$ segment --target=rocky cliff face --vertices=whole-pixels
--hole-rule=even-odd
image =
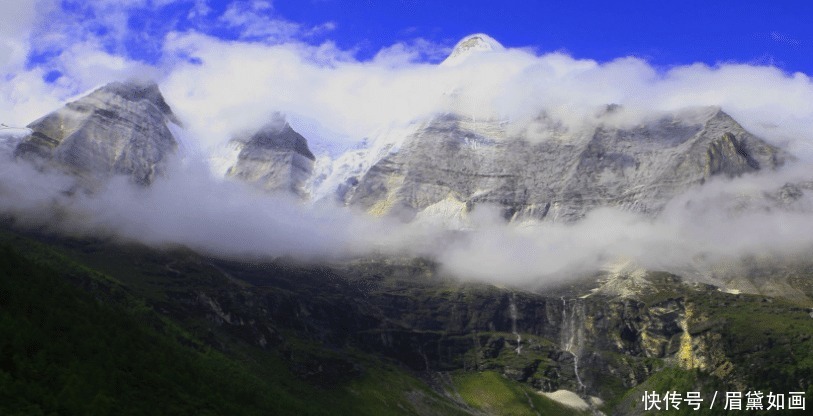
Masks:
[[[552,288],[544,293],[443,280],[428,262],[366,261],[339,267],[305,268],[289,264],[248,266],[218,261],[216,273],[252,285],[250,290],[233,283],[176,294],[172,301],[159,306],[181,318],[206,316],[216,326],[262,348],[279,348],[304,365],[303,372],[327,375],[353,366],[347,362],[302,357],[308,354],[286,340],[292,331],[331,350],[349,347],[395,360],[426,378],[458,371],[493,371],[542,391],[571,390],[583,397],[593,396],[615,401],[630,390],[655,390],[660,371],[693,374],[706,382],[739,390],[770,387],[805,390],[811,388],[810,369],[796,361],[791,366],[778,365],[775,356],[805,349],[811,335],[804,330],[813,323],[804,307],[769,298],[723,293],[711,286],[685,283],[679,277],[666,273],[650,273],[642,277],[652,285],[649,294],[628,297]],[[627,394],[631,409],[639,408],[640,393]],[[795,377],[783,378],[782,371],[791,371]],[[679,388],[673,380],[666,387]]]
[[[610,120],[616,108],[612,107],[589,128],[570,132],[553,123],[549,137],[534,142],[498,121],[474,121],[455,114],[440,115],[411,130],[398,148],[383,147],[362,169],[349,177],[336,179],[335,194],[348,204],[362,208],[376,215],[394,215],[410,220],[417,216],[436,217],[455,224],[464,224],[466,214],[479,204],[498,205],[507,221],[538,220],[575,221],[594,208],[609,206],[655,215],[673,197],[715,176],[731,177],[779,166],[785,157],[783,152],[749,133],[719,108],[699,109],[666,115],[632,127],[619,127]],[[16,146],[15,154],[46,167],[55,167],[93,183],[115,175],[127,175],[136,183],[147,185],[165,168],[169,156],[178,146],[167,124],[178,121],[155,84],[130,83],[112,83],[28,125],[33,132]],[[225,174],[251,183],[266,191],[289,191],[301,196],[308,195],[307,183],[312,182],[314,158],[306,140],[279,116],[257,131],[232,139],[238,151],[236,161]]]
[[[62,108],[27,125],[33,132],[20,142],[15,151],[16,156],[31,160],[43,167],[53,167],[75,175],[91,184],[115,175],[126,175],[134,182],[144,185],[151,183],[165,168],[168,158],[176,149],[177,143],[168,127],[169,123],[178,123],[155,83],[116,82],[107,85],[76,101],[67,104]]]
[[[303,186],[312,174],[315,157],[309,149],[306,139],[294,130],[283,120],[274,120],[256,132],[233,140],[239,150],[236,163],[227,171],[227,175],[247,181],[266,191],[289,191],[301,196],[306,195]]]
[[[534,291],[463,282],[440,275],[432,263],[418,259],[372,259],[322,265],[302,265],[283,260],[256,264],[201,256],[187,250],[158,250],[136,246],[118,246],[103,240],[64,239],[46,235],[37,237],[85,260],[89,270],[97,269],[102,282],[74,271],[79,263],[72,263],[65,276],[93,293],[99,299],[120,302],[124,293],[143,296],[148,306],[178,323],[206,343],[222,351],[246,351],[246,347],[281,355],[293,373],[307,382],[326,387],[343,384],[366,373],[362,357],[383,359],[419,376],[439,392],[449,391],[448,375],[489,371],[547,393],[565,388],[588,400],[593,396],[605,401],[604,414],[640,414],[643,391],[702,391],[707,398],[715,391],[805,391],[813,395],[813,351],[810,347],[813,322],[809,302],[805,305],[769,297],[726,293],[711,286],[684,282],[680,277],[664,272],[644,272],[634,279],[647,282],[648,290],[625,295],[620,291],[595,291],[595,282],[575,282]],[[66,255],[41,255],[42,244],[14,238],[17,245],[61,265]]]
[[[656,213],[674,196],[717,175],[732,177],[765,169],[773,169],[782,163],[784,157],[781,151],[749,133],[719,108],[706,108],[679,114],[670,114],[638,126],[620,128],[601,120],[591,129],[580,132],[555,132],[547,139],[533,143],[521,136],[511,136],[502,123],[491,121],[470,121],[456,115],[439,116],[428,122],[407,139],[401,149],[382,158],[367,171],[348,195],[348,202],[377,215],[395,215],[410,219],[425,211],[459,215],[482,203],[491,203],[501,207],[504,217],[509,220],[540,219],[559,221],[575,221],[595,207],[610,206],[650,214]]]

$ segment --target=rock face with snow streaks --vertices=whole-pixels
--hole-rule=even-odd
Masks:
[[[300,196],[305,196],[304,185],[311,175],[313,170],[314,156],[309,149],[306,139],[291,128],[289,124],[281,120],[274,120],[254,133],[232,140],[237,144],[239,151],[236,163],[228,170],[227,175],[241,179],[253,184],[263,190],[272,192],[279,191],[289,191]]]
[[[508,220],[541,219],[567,222],[577,220],[594,208],[609,206],[654,215],[673,197],[716,176],[732,177],[779,166],[785,157],[783,152],[749,133],[719,108],[703,108],[665,115],[635,126],[618,126],[601,116],[591,128],[572,132],[562,131],[543,140],[532,141],[520,136],[511,136],[504,124],[496,121],[471,121],[457,115],[439,116],[426,123],[404,142],[401,148],[378,161],[364,175],[349,195],[348,202],[377,215],[395,215],[409,220],[425,210],[443,212],[436,205],[448,206],[450,201],[468,211],[477,205],[486,203],[498,206]]]
[[[32,132],[19,143],[15,151],[16,156],[33,161],[44,168],[54,167],[75,175],[87,182],[92,184],[115,175],[125,175],[137,184],[148,185],[164,170],[169,156],[177,149],[177,143],[169,128],[169,123],[179,123],[155,83],[114,82],[96,90],[84,97],[70,103],[28,125]]]

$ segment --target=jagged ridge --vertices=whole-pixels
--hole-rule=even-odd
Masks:
[[[301,135],[292,129],[290,125],[282,119],[277,118],[254,133],[233,140],[238,146],[240,150],[235,164],[227,170],[227,175],[239,178],[254,184],[263,190],[270,191],[287,190],[304,197],[303,186],[312,173],[315,157],[308,147],[307,140]]]
[[[145,185],[150,184],[165,167],[168,157],[177,147],[177,143],[168,127],[169,122],[178,123],[177,119],[164,99],[155,83],[117,82],[107,85],[29,124],[32,134],[21,141],[14,152],[16,156],[34,161],[42,167],[52,166],[76,175],[91,183],[115,175],[128,175],[134,182]]]
[[[590,210],[602,206],[613,206],[654,215],[673,197],[715,176],[736,176],[781,165],[786,156],[782,151],[749,133],[720,108],[707,108],[690,117],[672,113],[649,123],[629,128],[619,128],[602,122],[591,130],[531,143],[523,137],[508,137],[504,127],[497,121],[470,122],[457,115],[439,116],[428,122],[409,138],[400,151],[386,156],[371,167],[348,196],[348,202],[378,214],[391,214],[410,218],[436,204],[452,199],[468,210],[477,204],[490,203],[502,207],[505,219],[518,220],[531,218],[571,221],[581,218]]]

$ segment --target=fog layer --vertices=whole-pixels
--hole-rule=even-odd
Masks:
[[[207,253],[231,257],[268,258],[291,256],[310,262],[376,254],[432,257],[448,272],[461,277],[519,284],[536,284],[603,267],[624,258],[651,269],[686,270],[749,254],[798,254],[813,249],[813,224],[808,191],[790,204],[776,205],[770,197],[784,185],[809,180],[813,151],[813,84],[807,74],[787,74],[774,67],[730,64],[654,68],[641,58],[623,57],[609,62],[575,59],[563,53],[539,53],[526,49],[508,48],[478,53],[453,66],[415,62],[416,44],[392,45],[372,60],[360,61],[329,42],[316,47],[295,41],[273,44],[245,41],[225,41],[192,31],[168,35],[163,45],[163,59],[154,66],[131,61],[88,44],[77,44],[60,55],[62,75],[56,82],[44,82],[42,69],[27,69],[11,51],[1,66],[9,81],[0,85],[0,107],[9,125],[21,126],[105,82],[135,77],[156,79],[168,102],[184,124],[178,138],[182,145],[167,174],[145,189],[116,178],[95,193],[76,192],[70,177],[53,172],[41,172],[14,158],[11,149],[21,133],[3,130],[0,159],[0,211],[22,223],[80,235],[99,234],[161,246],[183,245]],[[607,104],[620,104],[625,110],[617,123],[633,125],[662,112],[707,105],[721,106],[748,130],[789,151],[797,159],[778,172],[714,180],[672,201],[656,219],[608,208],[596,210],[576,224],[535,223],[507,224],[488,205],[470,212],[466,231],[448,230],[423,222],[408,224],[370,216],[347,207],[260,193],[244,184],[213,175],[209,156],[235,134],[262,124],[279,111],[319,150],[336,154],[365,139],[375,142],[381,132],[403,127],[436,114],[452,112],[476,119],[504,120],[528,141],[547,140],[544,126],[535,126],[541,114],[571,130],[586,128]],[[18,39],[13,32],[3,39]]]

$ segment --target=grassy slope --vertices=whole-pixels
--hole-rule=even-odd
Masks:
[[[562,416],[591,414],[587,411],[580,411],[563,405],[537,393],[527,386],[518,384],[493,371],[476,372],[458,373],[453,376],[454,391],[471,407],[489,414],[512,415],[516,416],[553,415]]]
[[[146,303],[165,300],[166,294],[212,278],[211,270],[196,270],[193,262],[184,262],[182,252],[167,256],[145,248],[122,246],[111,248],[109,242],[38,241],[12,232],[0,232],[0,242],[13,246],[18,253],[5,252],[31,269],[16,276],[7,269],[0,270],[3,281],[0,296],[0,414],[36,414],[36,408],[67,414],[87,414],[90,408],[116,409],[116,413],[149,413],[163,399],[178,409],[176,413],[211,411],[215,414],[275,413],[318,414],[329,408],[331,414],[461,414],[459,404],[434,392],[422,381],[394,364],[360,353],[352,359],[363,368],[361,375],[335,388],[318,388],[291,375],[286,362],[276,354],[255,350],[227,356],[207,348],[183,328],[152,311]],[[751,365],[746,383],[779,392],[791,389],[782,383],[809,377],[813,370],[813,321],[803,307],[761,297],[680,290],[658,294],[684,298],[712,320],[709,324],[727,340],[727,350],[739,356],[738,365]],[[486,371],[455,377],[458,390],[513,390],[514,400],[498,394],[466,395],[468,407],[500,414],[516,405],[518,415],[529,410],[525,387]],[[610,414],[624,414],[623,405],[640,402],[640,390],[723,389],[706,374],[667,368],[630,392],[620,387],[604,408]],[[175,275],[166,258],[182,263],[183,273]],[[544,399],[533,398],[534,411],[545,408]],[[28,306],[8,302],[28,297]],[[25,365],[46,367],[23,372]],[[166,374],[161,372],[162,360],[168,361]],[[127,348],[132,345],[144,350],[131,352]],[[65,407],[71,400],[82,405]],[[50,292],[64,294],[54,298]]]
[[[171,334],[172,328],[158,328],[161,320],[149,311],[100,302],[92,296],[64,282],[57,271],[26,259],[7,246],[0,248],[0,360],[0,414],[154,414],[158,411],[163,414],[317,414],[320,408],[307,398],[308,388],[284,373],[274,380],[261,379],[239,364],[208,348],[197,346],[191,341],[185,346]]]
[[[604,410],[612,414],[640,414],[642,409],[642,396],[645,391],[662,393],[669,391],[684,393],[688,391],[699,391],[705,401],[701,409],[686,408],[657,411],[669,415],[725,414],[720,401],[727,391],[756,391],[782,393],[799,390],[798,383],[806,379],[809,384],[813,373],[813,322],[806,306],[780,299],[774,299],[756,295],[736,295],[713,291],[694,291],[682,286],[665,287],[646,301],[653,303],[668,298],[682,298],[704,317],[690,326],[690,333],[696,335],[710,329],[719,334],[727,357],[731,359],[733,366],[732,380],[722,380],[706,372],[682,369],[671,365],[666,365],[641,384],[627,391],[616,399],[610,400]],[[807,414],[803,411],[738,411],[737,414]],[[714,409],[708,408],[715,391],[719,395]],[[806,390],[806,398],[813,397],[813,383]]]
[[[144,307],[103,302],[67,283],[54,268],[36,264],[8,246],[2,246],[0,253],[0,414],[186,414],[323,414],[327,411],[333,414],[415,414],[414,406],[402,393],[413,391],[423,395],[427,404],[453,414],[453,406],[428,390],[419,380],[389,365],[369,363],[374,370],[340,390],[320,390],[293,378],[279,358],[271,354],[263,354],[260,368],[256,369],[202,345]],[[82,269],[78,265],[65,263],[67,269]]]
[[[321,388],[300,380],[288,370],[288,364],[276,353],[233,345],[228,356],[206,346],[183,328],[152,310],[141,296],[161,300],[162,291],[183,287],[186,281],[161,281],[158,268],[153,275],[136,275],[124,262],[147,261],[152,254],[136,248],[107,249],[91,263],[84,257],[87,247],[43,243],[11,232],[2,232],[0,239],[0,415],[67,414],[328,414],[383,415],[433,414],[444,415],[467,414],[458,403],[433,391],[427,384],[396,365],[362,353],[345,350],[362,369],[361,374],[338,386]],[[99,270],[99,260],[111,266]]]

